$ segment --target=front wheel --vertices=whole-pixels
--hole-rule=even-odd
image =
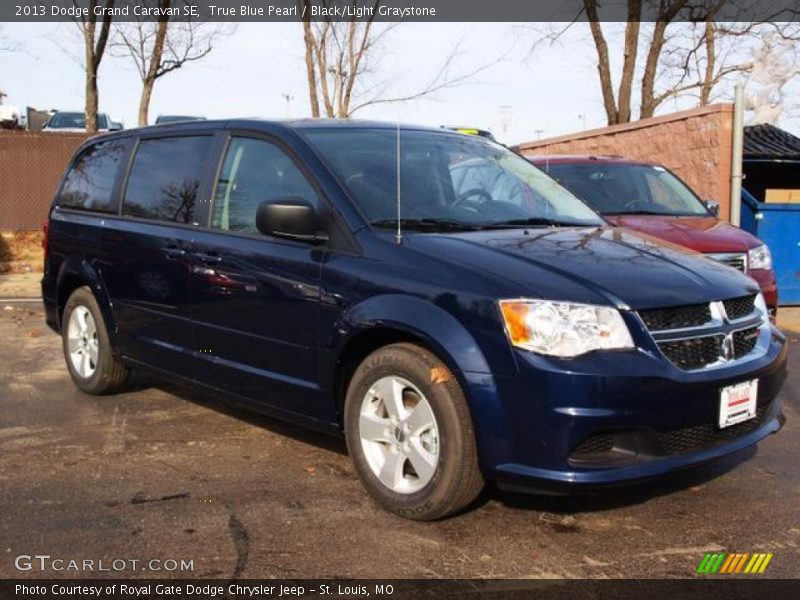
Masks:
[[[459,511],[475,499],[485,484],[478,468],[477,450],[471,417],[462,389],[450,371],[435,355],[416,345],[403,343],[384,347],[369,355],[356,370],[348,388],[345,405],[345,430],[348,447],[356,471],[363,484],[381,506],[401,516],[417,520],[435,520]]]
[[[93,295],[88,287],[82,287],[75,290],[67,300],[62,316],[62,338],[64,354],[69,371],[75,385],[86,393],[97,395],[107,394],[118,390],[125,384],[129,373],[127,368],[116,360],[113,355],[108,335],[100,309]]]

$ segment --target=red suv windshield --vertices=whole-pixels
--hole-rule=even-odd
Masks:
[[[605,215],[624,214],[646,214],[680,216],[709,216],[709,212],[702,203],[684,183],[666,169],[660,166],[622,163],[618,164],[597,162],[576,164],[556,163],[541,167],[564,186],[581,198],[598,212]]]

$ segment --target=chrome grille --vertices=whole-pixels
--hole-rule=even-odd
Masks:
[[[759,332],[759,327],[753,327],[751,328],[737,331],[733,333],[733,344],[734,356],[737,357],[743,356],[752,351],[756,345]]]
[[[703,367],[718,361],[721,355],[722,336],[711,336],[660,343],[659,348],[666,357],[677,366],[685,370],[690,370]]]
[[[649,331],[662,354],[678,368],[689,371],[718,365],[745,357],[757,348],[758,340],[765,317],[756,304],[757,294],[749,295],[710,303],[642,310],[637,313]]]
[[[659,331],[701,326],[709,322],[711,318],[710,305],[706,303],[693,305],[640,311],[639,314],[642,319],[649,330],[654,331]]]
[[[750,295],[723,301],[723,303],[727,317],[731,320],[736,320],[745,317],[753,312],[755,308],[756,293]]]
[[[740,271],[745,272],[746,270],[746,254],[742,253],[711,253],[704,256],[716,261],[727,265]]]

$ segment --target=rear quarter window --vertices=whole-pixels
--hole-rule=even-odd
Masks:
[[[68,172],[60,192],[57,203],[59,207],[104,212],[115,212],[114,200],[112,196],[116,179],[122,167],[130,145],[130,139],[119,139],[100,142],[83,150]]]
[[[203,177],[203,168],[211,145],[212,137],[206,135],[142,140],[138,147],[127,183],[122,210],[122,214],[135,217],[190,224],[196,221],[199,188]]]

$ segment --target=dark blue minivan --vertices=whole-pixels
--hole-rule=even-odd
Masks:
[[[737,451],[780,429],[782,418],[778,394],[786,373],[786,339],[771,323],[757,283],[740,272],[690,252],[608,224],[564,188],[521,157],[487,139],[444,130],[361,122],[232,120],[179,123],[94,137],[78,150],[59,187],[48,222],[43,294],[48,324],[62,336],[67,367],[76,385],[89,394],[107,394],[123,387],[131,369],[144,369],[287,420],[345,437],[357,473],[377,502],[395,513],[419,520],[438,519],[468,506],[489,479],[505,487],[560,491],[648,478]]]

